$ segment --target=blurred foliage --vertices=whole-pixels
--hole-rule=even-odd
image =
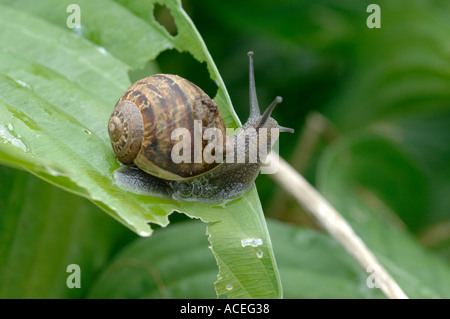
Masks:
[[[201,233],[205,226],[198,222],[179,223],[166,230],[159,230],[153,237],[136,240],[119,254],[91,287],[88,298],[187,298],[214,298],[215,294],[210,283],[214,280],[216,265],[207,250],[205,236]],[[277,262],[281,273],[284,298],[333,298],[337,296],[341,298],[383,298],[379,289],[369,289],[366,285],[367,275],[343,250],[332,238],[314,231],[295,227],[269,220],[268,225],[272,236],[274,248],[277,253]],[[328,262],[323,264],[323,254],[327,254]],[[302,251],[302,254],[291,254],[295,250]]]
[[[261,106],[269,103],[275,95],[283,96],[283,102],[274,112],[274,116],[282,125],[296,128],[296,135],[282,134],[280,141],[280,152],[287,159],[293,156],[300,144],[301,132],[305,127],[305,117],[312,111],[318,111],[326,116],[337,133],[334,142],[345,141],[347,137],[364,132],[375,132],[404,157],[406,166],[414,166],[421,178],[411,185],[411,180],[395,175],[396,169],[402,169],[403,164],[391,162],[388,149],[378,149],[377,169],[363,163],[360,171],[368,170],[379,179],[377,194],[396,212],[412,231],[416,232],[450,217],[450,78],[450,4],[446,1],[378,1],[381,11],[381,29],[370,29],[366,26],[367,6],[374,1],[349,0],[343,1],[228,1],[221,3],[201,0],[185,2],[185,6],[203,37],[224,79],[241,121],[247,117],[247,81],[246,62],[241,55],[250,50],[255,51],[255,67],[258,95]],[[315,155],[309,160],[304,172],[311,182],[315,183],[316,165],[323,150],[331,144],[319,141]],[[258,180],[258,189],[265,204],[269,204],[273,187],[267,186],[272,183],[265,175]],[[353,180],[366,186],[367,178],[356,172]],[[410,206],[401,211],[397,210],[398,205]],[[404,194],[398,198],[398,191]]]
[[[202,36],[225,82],[234,107],[242,123],[248,115],[248,68],[245,52],[254,51],[257,92],[261,109],[277,95],[283,96],[283,103],[273,112],[280,125],[296,128],[296,134],[282,134],[280,142],[280,153],[306,176],[341,212],[411,297],[449,297],[450,277],[450,142],[450,4],[447,0],[424,1],[419,0],[377,1],[381,9],[381,29],[369,29],[366,25],[368,1],[355,0],[287,1],[251,0],[229,1],[184,0],[183,5]],[[357,271],[350,261],[340,262],[349,256],[335,247],[339,252],[330,259],[334,241],[327,236],[317,240],[326,244],[312,245],[318,233],[306,230],[304,245],[294,245],[301,235],[290,241],[284,235],[305,232],[286,225],[269,224],[286,297],[380,297],[379,291],[354,291],[365,286],[365,276]],[[187,54],[169,50],[161,54],[156,60],[160,71],[185,75],[214,97],[217,86],[207,75],[206,67]],[[293,223],[311,224],[301,213],[301,209],[278,190],[269,176],[259,176],[257,186],[266,214]],[[213,296],[212,285],[200,291],[203,276],[215,277],[206,271],[161,292],[157,290],[158,283],[147,278],[140,281],[142,290],[130,292],[125,285],[114,297],[162,296],[181,297],[189,290],[193,297]],[[105,281],[120,258],[132,256],[141,243],[137,241],[120,250],[129,240],[118,245],[116,241],[122,234],[117,231],[101,260],[106,270],[99,275],[90,296],[105,296],[104,291],[123,282]],[[139,257],[144,260],[156,251],[162,254],[166,240],[180,241],[175,232],[156,232],[148,255]],[[197,248],[203,245],[200,239],[192,237],[193,253],[197,254],[190,267],[200,260],[209,266],[213,260]],[[173,264],[176,251],[154,267],[164,267],[164,262],[171,264],[178,276],[181,271]],[[150,63],[144,71],[138,67],[129,76],[135,80],[155,66]],[[149,17],[149,12],[136,10],[135,15],[145,19]],[[318,112],[324,116],[322,124],[317,126],[317,116]],[[129,269],[118,269],[119,277],[128,274]],[[161,24],[171,16],[161,12]],[[183,229],[188,233],[199,234],[188,227]],[[118,254],[116,258],[104,260],[114,252]],[[302,256],[310,256],[315,262],[310,263]],[[315,274],[315,265],[324,266]],[[3,187],[11,187],[1,179]],[[108,228],[100,236],[107,236]]]
[[[87,200],[69,193],[39,179],[28,173],[0,166],[1,178],[0,186],[0,298],[80,298],[86,293],[86,289],[106,262],[119,250],[128,244],[135,237],[130,231],[102,212]],[[69,264],[78,264],[81,269],[81,289],[68,289],[65,283],[69,274],[66,270]]]
[[[441,255],[447,263],[450,237],[450,62],[450,3],[446,1],[377,1],[381,9],[381,29],[370,29],[366,26],[367,6],[374,1],[232,1],[218,4],[206,1],[190,1],[187,6],[222,74],[240,119],[247,117],[247,80],[244,61],[239,57],[246,51],[254,50],[257,87],[260,104],[268,103],[276,95],[284,96],[283,103],[274,111],[274,116],[282,125],[295,127],[296,135],[283,134],[280,139],[280,152],[331,200],[351,222],[371,248],[393,258],[397,253],[406,259],[421,259],[405,247],[388,250],[382,236],[391,236],[376,228],[372,216],[350,204],[356,199],[388,227],[405,234],[412,232],[419,236],[410,245],[417,245],[417,240]],[[256,182],[267,215],[291,222],[310,225],[315,223],[299,213],[301,209],[279,191],[267,176],[261,176]],[[316,111],[325,116],[325,128],[317,123]],[[426,265],[422,265],[409,271],[419,273]],[[432,281],[437,282],[445,277],[437,275]],[[370,219],[374,224],[364,224]],[[402,250],[411,254],[401,254]]]

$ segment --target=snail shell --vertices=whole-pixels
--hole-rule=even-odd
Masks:
[[[136,166],[147,173],[165,180],[184,180],[196,177],[210,171],[221,163],[206,163],[203,158],[197,162],[193,160],[189,163],[174,163],[171,158],[171,153],[174,145],[180,141],[172,139],[172,131],[177,128],[185,128],[191,133],[191,141],[194,141],[194,121],[201,120],[202,137],[204,131],[209,128],[215,128],[221,130],[225,142],[226,128],[216,103],[199,87],[187,80],[176,75],[164,74],[156,74],[140,80],[127,89],[118,101],[109,120],[108,129],[113,149],[119,160],[124,164]],[[208,141],[202,139],[202,153]],[[192,144],[191,154],[194,154],[194,143]]]

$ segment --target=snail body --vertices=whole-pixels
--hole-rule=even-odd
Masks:
[[[118,100],[109,120],[108,129],[112,147],[118,159],[127,166],[116,171],[115,176],[116,182],[140,193],[146,193],[177,200],[202,201],[215,202],[236,197],[248,191],[259,173],[265,155],[257,154],[256,158],[251,159],[250,148],[263,142],[268,152],[278,137],[278,131],[294,132],[292,129],[281,127],[270,115],[275,106],[282,101],[278,96],[261,116],[256,96],[253,68],[252,52],[249,52],[250,68],[250,117],[241,129],[231,138],[226,135],[226,128],[216,103],[196,85],[187,80],[176,75],[164,74],[156,74],[138,81],[128,88]],[[203,138],[200,143],[190,143],[175,155],[188,155],[193,152],[195,160],[181,161],[174,160],[174,150],[181,141],[173,137],[174,130],[182,128],[188,132],[186,140],[193,141],[197,135],[203,136],[209,129],[219,133],[210,138]],[[214,150],[217,161],[206,160],[202,155],[212,141],[217,146]]]

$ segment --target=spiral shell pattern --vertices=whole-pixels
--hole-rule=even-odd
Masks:
[[[209,128],[216,128],[221,130],[225,142],[226,128],[216,103],[196,85],[185,79],[176,75],[164,74],[156,74],[138,81],[127,89],[118,101],[112,114],[108,125],[108,129],[114,151],[121,162],[129,165],[133,164],[151,175],[168,180],[185,180],[201,175],[216,167],[218,163],[206,163],[202,155],[201,163],[194,163],[194,120],[202,121],[202,137],[204,131]],[[192,157],[190,163],[175,163],[171,157],[172,148],[179,142],[171,139],[173,130],[177,128],[185,128],[190,132]],[[208,142],[202,139],[202,152]]]

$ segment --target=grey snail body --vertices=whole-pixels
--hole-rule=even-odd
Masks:
[[[108,130],[114,152],[120,161],[128,166],[122,167],[115,172],[115,179],[117,183],[134,192],[153,195],[176,200],[217,202],[234,198],[247,192],[258,175],[262,164],[278,137],[278,132],[293,132],[292,129],[281,127],[270,115],[275,106],[281,102],[281,97],[277,97],[261,116],[257,100],[253,67],[253,53],[249,52],[250,78],[249,82],[250,96],[250,116],[241,129],[230,139],[226,134],[226,128],[216,103],[194,84],[176,75],[162,74],[153,75],[136,82],[118,100],[108,123]],[[224,153],[217,153],[221,160],[212,162],[207,160],[178,162],[173,159],[173,151],[179,141],[173,138],[173,133],[176,128],[186,128],[189,133],[188,140],[195,137],[195,121],[201,123],[201,135],[209,129],[218,130],[223,134],[216,135],[216,143]],[[263,145],[267,151],[264,155],[259,152],[253,157],[251,151],[255,145]],[[203,153],[212,141],[204,138],[199,149]],[[191,149],[183,149],[183,153]]]

